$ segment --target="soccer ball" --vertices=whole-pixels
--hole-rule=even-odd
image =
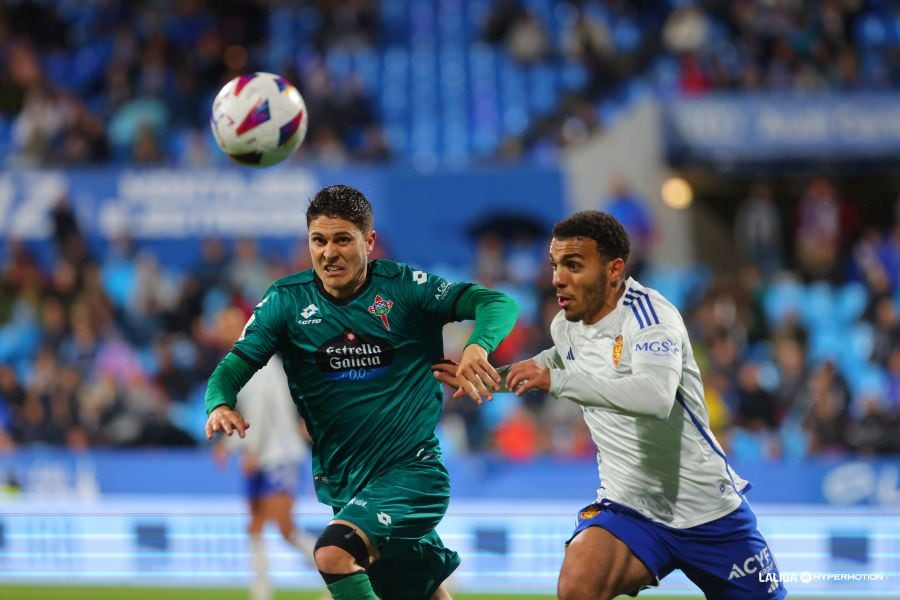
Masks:
[[[304,101],[297,89],[288,81],[279,75],[263,72],[242,75],[229,81],[219,92],[213,102],[210,123],[212,132],[219,147],[232,159],[242,164],[261,167],[275,164],[284,160],[299,148],[307,132],[308,118]]]

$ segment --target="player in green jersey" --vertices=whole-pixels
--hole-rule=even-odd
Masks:
[[[306,211],[313,268],[275,281],[257,305],[240,338],[210,376],[206,396],[208,439],[218,432],[243,436],[249,425],[234,408],[237,392],[274,353],[280,353],[294,401],[312,437],[313,473],[318,500],[333,507],[335,515],[316,543],[316,564],[335,600],[383,599],[388,600],[445,600],[450,598],[442,583],[460,563],[457,553],[446,548],[434,529],[445,514],[449,499],[449,481],[435,433],[443,399],[439,382],[431,375],[443,357],[442,326],[448,322],[475,318],[475,327],[456,368],[459,390],[477,401],[498,389],[499,376],[486,358],[511,330],[518,314],[517,304],[504,294],[477,285],[455,283],[391,260],[368,260],[376,242],[371,205],[360,191],[339,184],[318,191]]]

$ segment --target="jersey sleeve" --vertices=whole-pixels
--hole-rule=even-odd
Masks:
[[[234,345],[232,351],[257,369],[262,368],[279,349],[283,338],[283,333],[286,327],[286,307],[285,292],[278,287],[272,286],[267,292],[261,302],[257,304],[240,337]]]
[[[563,369],[565,366],[554,345],[554,347],[549,348],[542,351],[533,357],[533,359],[540,364],[549,368],[554,368]]]
[[[440,276],[410,268],[403,270],[404,289],[423,315],[431,320],[443,323],[459,320],[455,310],[458,301],[463,292],[474,284],[468,283],[453,283]]]
[[[680,374],[682,370],[682,336],[677,328],[666,323],[662,323],[640,329],[635,326],[629,338],[631,357],[631,368],[633,373],[638,373],[645,367],[657,367],[662,366],[670,368]]]

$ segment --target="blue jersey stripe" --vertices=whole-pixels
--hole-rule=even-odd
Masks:
[[[649,295],[645,292],[635,292],[644,297],[644,300],[652,315],[654,319],[656,324],[660,323],[659,319],[652,305]]]
[[[643,299],[637,299],[634,304],[639,307],[644,317],[644,319],[648,326],[652,324],[651,319],[644,305]]]
[[[732,484],[733,489],[740,495],[741,493],[736,484],[733,477],[731,468],[727,457],[724,453],[711,438],[706,428],[701,423],[694,413],[689,409],[682,395],[680,389],[676,393],[676,399],[690,417],[691,421],[715,453],[719,455],[725,463],[726,471]]]
[[[653,307],[648,294],[638,290],[627,288],[625,294],[625,300],[622,305],[631,307],[641,329],[651,325],[660,323],[658,316]]]
[[[632,304],[631,308],[638,322],[640,329],[644,329],[645,325],[640,315],[636,306]]]

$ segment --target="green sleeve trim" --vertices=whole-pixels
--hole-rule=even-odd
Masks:
[[[237,400],[237,394],[251,378],[258,368],[252,365],[247,361],[233,352],[228,352],[219,363],[209,378],[204,400],[207,414],[220,405],[226,405],[233,409]]]
[[[518,304],[512,298],[501,292],[478,285],[473,285],[460,294],[457,300],[456,309],[457,316],[462,319],[475,319],[475,327],[466,345],[477,344],[485,348],[489,353],[493,352],[512,330],[516,322],[519,312]]]

